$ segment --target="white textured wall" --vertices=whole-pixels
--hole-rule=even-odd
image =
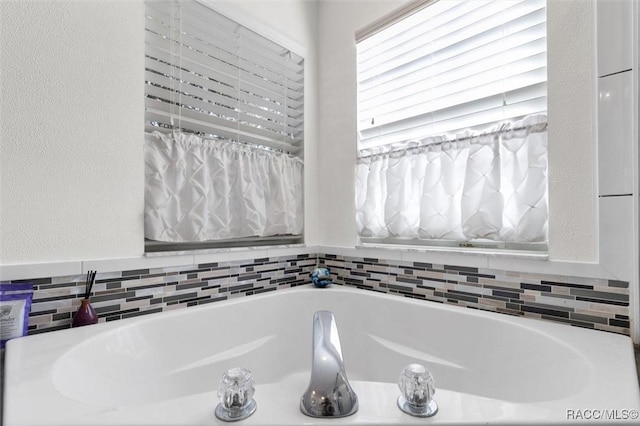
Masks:
[[[596,261],[596,216],[594,110],[594,90],[592,26],[592,3],[583,1],[548,0],[548,71],[550,226],[550,257],[554,260]],[[321,143],[319,158],[321,182],[319,194],[324,203],[319,227],[325,231],[322,245],[353,246],[358,241],[356,236],[353,178],[356,155],[356,72],[354,32],[406,2],[393,0],[333,0],[320,2],[319,75],[319,139]]]
[[[549,0],[547,12],[548,40],[548,106],[549,134],[550,256],[554,259],[592,261],[597,259],[597,197],[595,109],[596,101],[595,89],[596,79],[595,72],[593,3],[586,1]]]
[[[142,167],[143,97],[143,9],[141,1],[10,1],[2,0],[0,4],[0,147],[0,223],[0,263],[7,264],[138,255],[143,252],[143,171]]]

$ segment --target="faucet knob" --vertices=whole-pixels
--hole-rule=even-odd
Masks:
[[[438,407],[436,403],[432,398],[435,393],[435,387],[433,378],[430,372],[423,366],[419,364],[409,364],[402,371],[398,383],[401,393],[397,402],[400,409],[404,412],[413,416],[420,417],[429,417],[434,415],[438,412]]]
[[[255,412],[257,406],[256,402],[253,398],[255,391],[253,378],[251,372],[243,368],[232,368],[223,374],[218,393],[220,401],[215,410],[216,417],[224,421],[237,421],[247,418]]]

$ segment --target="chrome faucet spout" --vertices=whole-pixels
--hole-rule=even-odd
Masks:
[[[301,398],[300,408],[303,414],[313,417],[335,418],[348,416],[355,413],[358,408],[357,396],[351,387],[347,379],[336,322],[333,313],[329,311],[319,311],[314,314],[313,323],[313,349],[311,378],[308,388]]]

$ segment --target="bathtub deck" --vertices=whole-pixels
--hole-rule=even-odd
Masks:
[[[402,417],[395,403],[398,390],[392,379],[397,377],[396,365],[403,365],[414,359],[423,359],[448,382],[439,389],[441,412],[437,423],[462,424],[494,423],[508,425],[534,419],[553,424],[566,420],[567,407],[592,407],[597,398],[617,393],[606,401],[612,409],[639,409],[638,381],[633,379],[633,365],[640,372],[640,348],[616,335],[521,318],[506,321],[501,316],[480,312],[454,312],[452,307],[428,304],[346,289],[322,290],[300,288],[257,296],[252,300],[233,301],[193,309],[187,314],[182,310],[151,317],[137,318],[55,333],[47,333],[10,342],[5,366],[10,374],[1,378],[16,391],[4,393],[8,408],[0,407],[6,424],[50,424],[50,418],[60,418],[59,424],[169,424],[173,423],[214,424],[208,408],[216,390],[207,377],[223,371],[228,363],[248,364],[263,380],[259,391],[264,397],[260,412],[248,424],[311,424],[298,412],[299,389],[304,389],[308,379],[305,345],[298,344],[310,331],[308,322],[292,320],[328,307],[340,315],[345,346],[359,363],[352,364],[350,379],[361,399],[360,415],[346,419],[341,424],[419,424],[419,419]],[[201,339],[199,333],[180,333],[194,322],[221,324],[228,318],[248,318],[248,313],[257,312],[258,319],[282,306],[289,307],[288,315],[282,312],[268,317],[273,321],[256,321],[248,332],[224,334],[228,339]],[[506,335],[508,341],[521,344],[519,354],[531,348],[546,347],[522,369],[512,365],[501,351],[482,356],[466,356],[468,347],[501,348]],[[398,324],[384,320],[390,316],[410,323],[447,324],[446,331],[430,330],[428,343],[439,350],[431,353],[424,339],[416,339],[414,332],[398,333]],[[485,372],[487,364],[510,377],[518,377],[530,385],[523,388],[513,386],[505,391],[504,382]],[[94,383],[102,383],[90,394],[77,389],[75,376],[92,370]],[[29,399],[37,397],[42,410],[22,410]],[[172,335],[176,347],[194,349],[167,351],[165,338]],[[615,348],[624,364],[612,366],[608,361]],[[276,365],[268,360],[282,352],[292,357]],[[297,339],[278,340],[277,330],[286,330]],[[624,392],[595,392],[610,383]],[[593,357],[573,356],[576,346]],[[356,302],[373,308],[354,312]],[[551,348],[561,354],[547,363]],[[502,331],[498,337],[478,329]],[[269,422],[279,416],[287,418],[283,423]],[[563,386],[536,386],[550,381]],[[572,361],[567,365],[555,362],[556,358]],[[593,341],[596,336],[607,344],[600,345]],[[451,333],[458,334],[465,339],[451,339]],[[593,380],[586,380],[585,370],[592,374]],[[33,417],[22,419],[12,412]],[[108,349],[111,356],[99,359]],[[536,380],[546,373],[546,380]],[[414,330],[408,325],[401,330]],[[101,368],[93,368],[99,360]]]

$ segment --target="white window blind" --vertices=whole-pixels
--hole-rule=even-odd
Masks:
[[[357,42],[358,68],[358,114],[359,148],[364,149],[456,133],[464,129],[483,130],[501,122],[520,119],[527,116],[546,112],[546,0],[448,0],[436,2],[370,36]]]
[[[146,5],[145,68],[145,113],[146,131],[176,129],[202,135],[208,138],[240,142],[272,148],[301,156],[303,136],[303,112],[304,62],[302,57],[195,1],[147,1]]]

